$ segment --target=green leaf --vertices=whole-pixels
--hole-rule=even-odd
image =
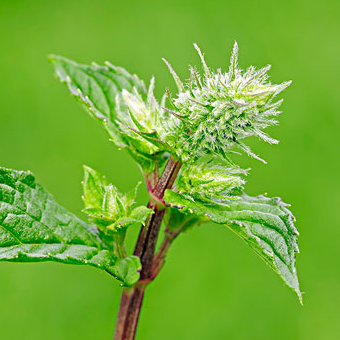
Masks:
[[[95,227],[88,225],[61,206],[53,199],[52,195],[45,191],[43,187],[36,182],[32,173],[23,171],[17,171],[4,168],[0,168],[0,261],[27,262],[54,261],[69,264],[90,265],[106,271],[120,280],[126,285],[132,285],[131,272],[135,271],[135,277],[138,276],[136,265],[139,259],[126,260],[126,267],[130,263],[134,265],[123,273],[120,263],[116,268],[116,257],[112,255],[105,243],[100,239],[98,231]]]
[[[103,197],[102,210],[103,218],[110,219],[108,220],[113,220],[120,216],[120,215],[125,213],[125,207],[124,207],[120,197],[121,195],[113,184],[111,184],[106,187],[105,188],[104,196]]]
[[[149,215],[154,213],[154,210],[150,209],[145,206],[140,206],[134,209],[133,209],[129,216],[132,220],[133,219],[136,223],[139,222],[143,224],[145,220]]]
[[[139,187],[142,183],[140,180],[135,187],[136,188],[134,188],[125,194],[122,198],[122,199],[124,206],[129,207],[134,204],[137,196],[138,189]]]
[[[130,92],[135,88],[141,93],[146,94],[146,89],[144,83],[136,75],[132,75],[122,68],[113,65],[107,62],[104,66],[98,65],[94,63],[90,65],[85,65],[79,64],[69,59],[60,56],[52,55],[48,58],[55,68],[55,74],[60,81],[66,83],[72,95],[78,97],[94,117],[101,120],[105,120],[114,121],[116,116],[116,96],[120,94],[123,88]]]
[[[107,226],[108,229],[115,233],[121,232],[126,230],[127,227],[133,224],[138,223],[142,223],[144,226],[146,218],[150,215],[154,213],[154,211],[144,206],[140,206],[134,209],[133,209],[131,213],[127,216],[123,216],[118,219],[113,223],[111,225]]]
[[[244,194],[240,197],[227,200],[223,203],[210,203],[190,200],[177,193],[170,190],[166,190],[164,198],[165,202],[185,213],[194,213],[198,216],[202,217],[204,216],[213,222],[225,225],[248,243],[265,261],[268,264],[276,271],[286,284],[296,292],[301,302],[302,300],[295,265],[295,255],[298,251],[297,238],[298,233],[294,225],[294,218],[291,212],[287,209],[287,205],[279,198],[268,198],[263,196],[251,197]]]
[[[144,174],[150,174],[154,171],[155,171],[157,164],[162,158],[162,153],[151,155],[146,154],[142,153],[139,151],[137,151],[135,147],[130,143],[128,148],[126,148],[126,149],[132,158],[138,163],[140,168]]]
[[[113,65],[107,62],[102,66],[94,63],[90,65],[82,65],[61,56],[52,55],[48,58],[54,67],[56,76],[60,81],[66,83],[71,95],[75,96],[85,108],[92,117],[99,121],[110,136],[110,140],[120,148],[125,148],[139,165],[144,173],[148,174],[155,170],[158,158],[161,157],[161,153],[156,146],[134,132],[130,128],[135,125],[129,112],[130,108],[126,103],[123,97],[123,93],[130,98],[134,96],[140,100],[140,106],[151,112],[153,108],[156,109],[155,103],[157,103],[157,112],[161,109],[153,96],[154,80],[151,81],[149,92],[148,94],[143,81],[139,79],[136,75],[132,75],[122,68]]]
[[[102,199],[104,191],[104,189],[108,184],[107,178],[97,171],[87,166],[84,166],[83,196],[83,200],[86,208],[96,208],[101,207],[102,203]]]
[[[134,284],[139,280],[141,268],[141,264],[139,258],[136,256],[132,256],[122,259],[118,259],[115,267],[116,273],[117,276],[125,278],[124,279],[124,281],[126,286],[130,286]]]
[[[145,132],[139,131],[130,127],[129,128],[129,129],[156,147],[160,150],[165,151],[167,151],[174,154],[174,149],[169,146],[168,144],[161,140],[160,140],[156,131],[149,132]]]
[[[125,89],[130,92],[135,88],[140,93],[146,95],[146,89],[144,83],[136,75],[132,75],[122,68],[113,65],[107,62],[104,66],[98,65],[94,63],[90,65],[82,65],[61,56],[52,55],[48,58],[55,68],[55,74],[60,81],[66,83],[72,95],[76,97],[85,107],[92,117],[100,121],[108,132],[117,146],[123,147],[127,145],[120,134],[120,129],[116,121],[117,115],[117,96],[121,97],[122,90]]]
[[[173,231],[185,232],[190,230],[194,227],[199,225],[205,222],[210,221],[205,217],[198,217],[196,214],[186,211],[186,213],[180,211],[182,210],[176,208],[168,207],[164,216],[164,222],[167,229]]]

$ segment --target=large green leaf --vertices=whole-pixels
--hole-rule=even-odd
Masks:
[[[124,68],[115,66],[107,62],[105,65],[98,65],[94,63],[90,65],[79,64],[61,56],[52,55],[48,58],[54,67],[57,78],[62,82],[66,84],[71,94],[77,98],[93,118],[100,122],[109,135],[111,141],[121,148],[125,148],[140,166],[145,173],[150,173],[155,170],[156,162],[159,157],[157,149],[144,138],[139,136],[137,132],[132,132],[131,127],[135,126],[130,117],[130,113],[124,102],[122,95],[123,90],[133,93],[137,93],[143,103],[147,103],[149,100],[144,82],[135,75],[130,74]]]
[[[226,200],[222,203],[209,203],[187,199],[183,196],[170,190],[166,190],[164,198],[165,202],[170,205],[179,209],[185,213],[194,213],[201,217],[205,216],[215,223],[223,224],[228,227],[244,240],[277,272],[287,285],[295,291],[301,301],[301,294],[295,266],[295,253],[298,252],[297,237],[298,233],[294,225],[294,218],[291,212],[287,209],[287,205],[279,198],[268,198],[263,196],[251,197],[244,194],[240,197]]]
[[[61,206],[53,199],[52,195],[45,191],[41,185],[37,184],[32,173],[0,168],[0,261],[28,262],[53,261],[69,264],[90,265],[106,271],[120,280],[126,285],[131,285],[136,282],[140,266],[138,258],[124,259],[117,260],[111,253],[106,245],[99,237],[98,229],[88,225]],[[123,263],[125,270],[121,270]],[[133,271],[137,275],[132,275]]]

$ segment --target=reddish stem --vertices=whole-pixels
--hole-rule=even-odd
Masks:
[[[139,317],[145,289],[146,285],[138,284],[131,288],[124,288],[121,299],[119,311],[117,319],[115,332],[114,335],[114,340],[130,339],[134,339],[138,322]]]
[[[165,190],[171,188],[180,169],[181,165],[179,161],[174,160],[170,157],[161,176],[150,193],[150,200],[148,204],[149,208],[154,210],[154,214],[150,216],[145,227],[142,227],[135,247],[134,254],[140,257],[142,266],[140,281],[134,286],[128,289],[124,289],[121,300],[114,337],[114,340],[134,340],[145,288],[149,281],[154,280],[153,269],[154,254],[160,227],[164,216],[166,207],[163,199]]]
[[[182,229],[178,229],[178,230],[172,232],[168,230],[168,231],[165,232],[165,236],[163,241],[158,251],[154,257],[151,270],[151,279],[153,280],[158,274],[162,267],[163,267],[166,255],[172,243],[175,239],[180,234],[181,230]]]

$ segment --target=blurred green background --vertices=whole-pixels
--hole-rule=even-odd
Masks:
[[[268,161],[268,166],[248,158],[244,163],[253,169],[248,179],[247,192],[253,195],[265,192],[272,196],[278,195],[291,204],[300,234],[300,253],[297,263],[305,305],[300,306],[296,297],[250,248],[222,226],[206,225],[181,236],[171,249],[165,269],[147,291],[138,332],[138,340],[196,339],[271,340],[333,340],[340,338],[340,268],[339,264],[340,212],[339,108],[340,1],[293,0],[277,1],[268,0],[210,1],[192,0],[170,1],[61,0],[55,1],[31,0],[0,0],[0,28],[1,42],[0,65],[0,165],[6,167],[32,170],[41,183],[67,208],[81,216],[81,194],[82,164],[86,164],[106,174],[123,190],[131,189],[141,177],[137,168],[124,152],[120,152],[110,143],[101,127],[91,119],[53,76],[46,57],[50,53],[60,54],[84,63],[110,61],[140,75],[147,83],[152,75],[156,75],[157,95],[161,95],[166,85],[174,89],[172,80],[160,58],[166,57],[183,78],[188,77],[187,64],[200,64],[191,43],[198,42],[211,66],[227,68],[234,39],[240,44],[240,67],[273,65],[271,75],[274,82],[292,79],[294,84],[283,94],[285,100],[280,125],[269,132],[281,141],[277,147],[251,140],[254,150]],[[91,268],[53,264],[22,264],[0,263],[0,338],[8,340],[108,340],[112,335],[121,289],[109,275]],[[140,197],[140,202],[147,202],[145,188]]]

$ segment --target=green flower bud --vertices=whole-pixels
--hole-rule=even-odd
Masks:
[[[143,137],[143,133],[148,134],[161,129],[160,125],[162,119],[164,110],[160,107],[163,107],[157,101],[154,96],[155,79],[152,77],[147,95],[139,93],[135,87],[131,93],[123,88],[121,95],[116,98],[118,116],[117,119],[121,132],[130,143],[140,152],[150,155],[160,152],[162,150],[159,145],[157,146],[151,143]]]
[[[84,199],[85,208],[83,211],[96,225],[102,229],[104,229],[114,221],[121,217],[125,216],[131,206],[123,204],[123,196],[113,184],[108,183],[107,179],[97,171],[89,167],[85,166],[83,188],[84,192],[83,201]]]
[[[136,197],[138,187],[140,183],[131,191],[123,195],[113,184],[107,182],[107,178],[97,171],[85,166],[83,186],[84,193],[83,198],[85,208],[83,211],[98,228],[105,233],[124,233],[128,226],[135,223],[143,223],[149,214],[154,212],[153,211],[143,206],[132,208]]]
[[[199,164],[190,164],[190,166],[184,166],[176,184],[177,190],[181,193],[192,199],[199,199],[204,201],[219,200],[231,198],[243,188],[245,181],[240,177],[241,171],[235,168],[227,168],[222,166],[203,163]]]

